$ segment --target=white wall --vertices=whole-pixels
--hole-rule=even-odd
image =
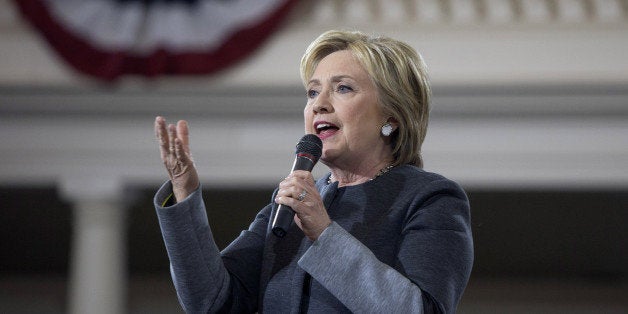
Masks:
[[[64,180],[69,177],[91,178],[113,177],[116,182],[147,184],[163,179],[153,139],[151,121],[156,114],[165,114],[169,119],[190,118],[193,128],[194,151],[206,184],[274,184],[291,161],[292,147],[301,134],[302,89],[298,77],[298,61],[307,44],[323,30],[334,28],[356,28],[389,35],[408,41],[423,54],[429,66],[435,93],[433,119],[424,149],[428,169],[440,171],[472,187],[537,186],[566,188],[627,186],[628,152],[626,122],[628,118],[628,19],[620,1],[399,1],[323,1],[301,5],[283,29],[269,40],[257,54],[227,72],[205,78],[171,78],[147,81],[136,78],[126,79],[114,86],[105,86],[72,70],[54,54],[38,34],[21,20],[10,1],[0,1],[0,117],[0,130],[3,134],[0,144],[0,184],[34,184]],[[254,165],[244,157],[254,152],[260,157]]]

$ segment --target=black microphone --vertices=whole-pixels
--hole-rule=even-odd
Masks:
[[[322,142],[320,138],[313,134],[307,134],[296,144],[296,155],[291,172],[298,170],[302,170],[311,171],[322,154]],[[293,221],[295,213],[291,207],[280,204],[277,209],[275,217],[272,223],[272,231],[276,236],[281,238],[285,236]]]

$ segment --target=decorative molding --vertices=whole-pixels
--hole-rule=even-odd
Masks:
[[[374,23],[400,26],[428,24],[453,25],[476,24],[547,24],[564,23],[571,24],[626,23],[628,19],[625,1],[617,0],[400,0],[396,1],[380,0],[322,0],[311,3],[301,4],[304,8],[296,15],[296,19],[307,19],[310,23],[326,25],[340,23],[362,26]]]
[[[303,1],[296,10],[288,27],[302,27],[299,25],[321,25],[325,26],[342,24],[359,26],[370,25],[387,25],[402,26],[428,24],[452,25],[469,24],[549,24],[562,23],[573,24],[628,23],[628,4],[622,0],[393,0],[320,0],[312,2]],[[0,0],[0,31],[4,29],[12,29],[23,24],[12,0]]]

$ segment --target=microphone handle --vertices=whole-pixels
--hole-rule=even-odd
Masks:
[[[282,238],[287,234],[287,231],[291,225],[293,221],[295,213],[291,207],[280,204],[277,209],[277,212],[273,224],[272,231],[277,237]]]
[[[276,214],[274,219],[272,223],[272,232],[278,237],[282,238],[285,236],[293,221],[295,213],[291,207],[281,204],[277,208]],[[304,155],[299,154],[295,159],[291,172],[298,170],[302,170],[311,171],[316,163]]]

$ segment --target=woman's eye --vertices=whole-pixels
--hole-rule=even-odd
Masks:
[[[344,93],[349,92],[354,90],[350,87],[346,85],[340,85],[337,87],[337,91],[341,93]]]
[[[308,90],[307,93],[307,97],[309,98],[313,98],[317,96],[318,94],[318,92],[314,90]]]

